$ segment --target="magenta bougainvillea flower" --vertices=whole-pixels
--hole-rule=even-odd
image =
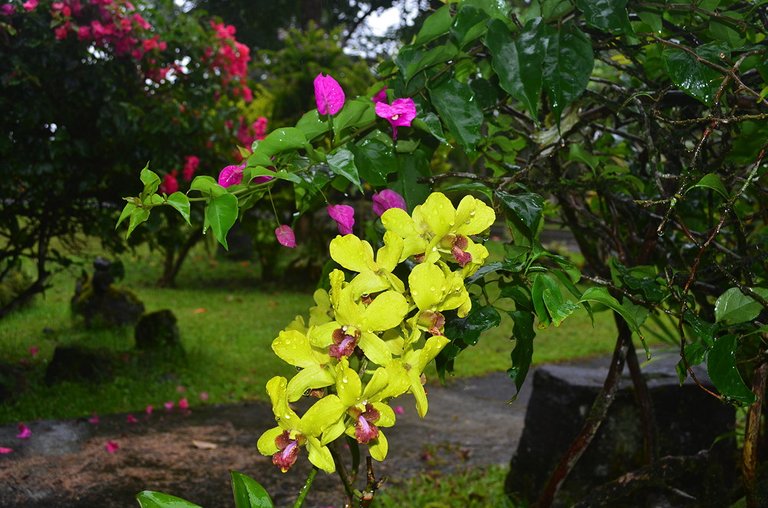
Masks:
[[[24,9],[28,12],[34,11],[37,7],[40,1],[36,0],[28,0],[22,4]]]
[[[240,165],[230,165],[223,168],[219,173],[218,182],[221,186],[226,188],[241,183],[243,176],[243,171],[245,168],[246,164],[244,163]]]
[[[145,409],[145,413],[148,415],[150,415],[152,414],[154,409],[152,405],[147,405]]]
[[[15,12],[15,8],[12,4],[6,3],[7,4],[0,5],[0,15],[6,16],[10,16],[14,14]]]
[[[351,234],[352,232],[355,221],[354,216],[354,208],[347,205],[328,205],[327,210],[330,217],[337,222],[339,233],[343,235]]]
[[[126,422],[129,424],[134,424],[138,423],[138,419],[132,414],[128,414],[126,417]]]
[[[324,76],[321,72],[314,80],[314,90],[318,113],[324,115],[333,115],[339,112],[343,107],[345,100],[345,95],[343,90],[337,81],[332,76]]]
[[[379,103],[381,102],[386,103],[387,101],[387,87],[384,87],[372,97],[372,101],[375,103]]]
[[[178,403],[178,407],[183,410],[188,410],[189,408],[189,404],[187,399],[185,398],[181,398]]]
[[[182,176],[184,180],[188,182],[192,180],[192,178],[197,170],[199,166],[200,160],[197,156],[191,155],[185,157],[185,164],[182,172]]]
[[[163,404],[163,405],[166,410],[166,411],[170,411],[174,408],[175,404],[173,401],[168,401]]]
[[[391,105],[384,102],[377,102],[375,105],[375,111],[378,116],[389,121],[393,129],[393,139],[397,139],[397,127],[410,126],[416,115],[416,109],[414,101],[410,98],[401,98],[393,101]]]
[[[117,451],[120,447],[118,443],[114,441],[110,440],[108,440],[105,445],[105,448],[108,453],[113,454],[117,452]]]
[[[13,449],[4,447],[0,447],[0,454],[8,454],[13,452]]]
[[[374,194],[372,198],[373,204],[373,210],[379,217],[387,210],[391,208],[398,208],[407,211],[406,203],[403,197],[395,191],[389,189],[385,189],[380,192]]]
[[[27,439],[31,437],[32,433],[31,429],[23,423],[19,423],[17,428],[18,428],[19,433],[15,436],[19,439]]]
[[[284,246],[290,248],[295,248],[296,246],[295,234],[291,227],[287,225],[281,225],[275,229],[275,235],[279,243]]]
[[[179,186],[177,178],[177,170],[174,170],[169,173],[165,174],[162,182],[159,187],[159,191],[166,194],[172,194],[179,190]]]

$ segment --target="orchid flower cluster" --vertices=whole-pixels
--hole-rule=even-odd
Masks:
[[[266,385],[277,424],[258,439],[258,449],[285,473],[294,465],[302,447],[307,447],[309,461],[316,467],[330,473],[337,469],[329,445],[344,435],[366,446],[372,459],[381,461],[387,456],[388,444],[382,429],[395,425],[395,413],[388,403],[393,398],[409,392],[414,396],[417,412],[423,418],[428,411],[424,369],[449,341],[444,335],[445,311],[455,311],[459,317],[465,317],[471,309],[471,300],[464,281],[486,261],[488,250],[470,238],[487,230],[496,219],[493,209],[474,197],[465,196],[456,209],[445,195],[436,191],[410,213],[399,207],[388,208],[380,217],[384,227],[383,244],[376,252],[369,243],[352,234],[340,235],[330,242],[330,256],[344,270],[336,269],[329,274],[330,290],[317,289],[307,322],[300,315],[282,331],[272,343],[274,354],[299,370],[290,380],[280,376],[273,377]],[[300,416],[290,405],[305,396],[318,399]]]

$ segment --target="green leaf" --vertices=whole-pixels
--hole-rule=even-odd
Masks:
[[[114,228],[117,229],[124,220],[128,218],[136,207],[133,203],[127,203],[123,209],[119,218]]]
[[[533,341],[536,335],[534,327],[534,315],[530,312],[516,310],[508,312],[513,320],[513,337],[515,340],[515,346],[511,354],[512,367],[507,372],[510,377],[514,380],[517,392],[519,392],[527,376],[532,361],[533,349]]]
[[[430,153],[422,147],[410,154],[398,154],[397,159],[398,163],[397,180],[391,184],[390,188],[402,195],[406,202],[408,209],[412,210],[415,206],[424,202],[431,191],[430,186],[424,183],[419,182],[419,179],[431,177],[430,168]]]
[[[538,328],[547,328],[552,322],[544,298],[544,293],[546,290],[555,291],[559,290],[557,283],[546,273],[539,273],[534,280],[531,289],[531,298],[533,306],[538,322]]]
[[[150,213],[149,209],[143,208],[135,208],[131,213],[130,217],[129,226],[125,238],[127,239],[138,225],[148,220]]]
[[[227,233],[234,224],[238,215],[238,200],[234,195],[227,193],[214,197],[207,205],[205,209],[205,218],[207,223],[211,228],[215,237],[221,245],[228,250],[227,237]]]
[[[451,34],[458,44],[460,48],[463,48],[469,43],[480,37],[486,32],[487,28],[486,23],[488,19],[488,14],[481,9],[470,5],[463,5],[458,13],[451,29]]]
[[[190,203],[188,197],[183,193],[177,191],[170,195],[166,200],[167,204],[171,206],[176,209],[186,222],[191,225],[190,218]]]
[[[373,123],[376,118],[373,101],[366,97],[362,97],[347,102],[337,116],[332,119],[334,135],[337,140],[344,130],[358,128]]]
[[[511,220],[531,241],[537,237],[540,224],[542,218],[543,198],[537,194],[533,193],[528,193],[510,194],[504,191],[498,191],[494,194],[502,203],[505,209],[507,218]]]
[[[611,33],[623,33],[632,32],[626,9],[627,0],[575,0],[576,5],[583,14],[585,19],[588,24],[598,29]]]
[[[387,175],[396,172],[398,168],[397,160],[393,148],[375,136],[368,136],[357,144],[349,146],[354,156],[354,160],[360,176],[375,187],[384,187],[387,183]]]
[[[576,310],[579,309],[579,305],[575,304],[568,300],[564,300],[561,292],[559,288],[555,290],[549,289],[545,289],[542,295],[544,303],[551,317],[552,323],[557,327],[571,314]]]
[[[539,20],[528,22],[516,41],[505,23],[499,20],[494,20],[489,24],[488,31],[484,43],[491,53],[493,69],[499,77],[500,86],[507,92],[522,103],[535,119],[537,117],[538,105],[543,83],[543,65],[546,52],[546,40]]]
[[[553,112],[558,119],[565,108],[583,93],[586,87],[594,65],[594,57],[590,40],[580,29],[570,21],[556,29],[549,27],[545,30],[546,36],[546,53],[544,61],[543,78],[543,85],[550,100]]]
[[[311,140],[322,134],[324,134],[329,131],[330,125],[327,118],[321,117],[316,109],[313,109],[304,114],[299,120],[296,125],[296,128],[302,131],[307,140]]]
[[[574,143],[570,145],[569,149],[569,153],[568,160],[576,160],[582,162],[586,164],[594,171],[598,166],[600,162],[600,158],[589,153],[579,144]]]
[[[728,192],[718,175],[714,173],[708,173],[701,178],[698,182],[689,188],[704,188],[712,190],[720,194],[723,198],[728,199]]]
[[[637,323],[634,318],[633,314],[623,307],[620,302],[610,295],[607,289],[602,287],[589,287],[584,293],[578,303],[591,302],[595,302],[604,305],[619,314],[626,322],[629,327],[633,332],[637,333],[642,340],[643,336]]]
[[[738,288],[734,287],[727,290],[715,301],[715,322],[730,325],[752,321],[764,310],[762,305],[751,297],[742,293]],[[768,289],[764,288],[751,288],[754,292],[765,298],[768,298]]]
[[[480,130],[484,119],[483,113],[474,99],[471,88],[467,85],[454,80],[449,79],[444,81],[439,85],[430,89],[430,95],[435,108],[449,130],[461,145],[467,148],[473,148],[481,138]]]
[[[296,127],[287,127],[274,130],[263,140],[259,141],[254,150],[254,155],[257,154],[268,157],[286,151],[302,148],[307,145],[307,138],[302,130]]]
[[[450,28],[453,21],[450,12],[450,6],[446,5],[437,10],[425,19],[413,43],[415,45],[421,45],[439,37],[447,33]]]
[[[141,508],[201,508],[200,506],[192,503],[180,498],[159,492],[149,491],[144,491],[137,494],[137,499]]]
[[[332,172],[345,178],[359,189],[361,193],[363,192],[357,168],[355,165],[354,154],[349,150],[345,148],[340,148],[327,157],[327,162]]]
[[[190,191],[198,191],[204,194],[208,194],[212,196],[218,196],[227,193],[226,189],[217,183],[212,177],[205,175],[195,176],[190,185]]]
[[[707,105],[711,105],[724,77],[721,73],[701,62],[693,55],[678,49],[666,49],[662,54],[667,73],[674,84],[685,93]],[[720,54],[730,55],[727,47],[721,43],[710,43],[697,47],[694,51],[699,57],[717,65],[720,61]]]
[[[441,143],[445,143],[446,141],[440,120],[434,113],[430,112],[420,117],[415,118],[412,123],[412,127],[417,128],[430,134]]]
[[[727,335],[717,339],[708,354],[707,365],[708,374],[713,383],[720,393],[732,399],[745,404],[751,404],[755,401],[755,397],[751,390],[745,385],[736,365],[737,336],[733,335]]]
[[[663,20],[661,15],[657,13],[648,12],[644,11],[639,11],[637,14],[642,22],[649,26],[652,31],[656,33],[661,33],[663,26]]]
[[[269,495],[263,486],[250,477],[244,474],[235,471],[231,471],[231,479],[236,508],[273,508],[273,503]]]
[[[161,183],[161,179],[157,174],[150,170],[149,171],[148,166],[141,170],[140,179],[144,185],[144,188],[141,194],[142,199],[146,198],[146,197],[155,193],[159,187]]]
[[[458,50],[456,46],[450,43],[445,43],[420,54],[408,63],[403,74],[404,79],[408,81],[421,71],[434,65],[445,62],[452,59],[458,54]]]

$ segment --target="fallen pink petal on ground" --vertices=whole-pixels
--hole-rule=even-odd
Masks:
[[[0,447],[0,454],[8,454],[13,452],[14,450],[10,448],[2,447]]]
[[[19,423],[18,426],[19,433],[15,436],[19,439],[27,439],[31,437],[32,433],[31,429],[23,423]]]
[[[134,415],[130,414],[129,413],[126,417],[126,419],[127,423],[132,424],[134,424],[138,422],[138,420]]]
[[[118,443],[114,441],[110,440],[108,440],[105,445],[105,448],[108,453],[113,454],[117,452],[117,451],[120,447]]]
[[[100,423],[100,417],[95,413],[93,413],[91,417],[88,418],[88,421],[90,424],[97,425]]]

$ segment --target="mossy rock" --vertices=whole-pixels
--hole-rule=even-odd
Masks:
[[[106,382],[112,379],[114,360],[110,355],[94,350],[77,347],[56,347],[51,361],[46,368],[45,381],[50,385],[65,381],[75,382],[96,383]]]
[[[147,350],[174,349],[183,350],[182,346],[176,317],[170,310],[166,309],[143,315],[137,324],[135,330],[136,349]]]

